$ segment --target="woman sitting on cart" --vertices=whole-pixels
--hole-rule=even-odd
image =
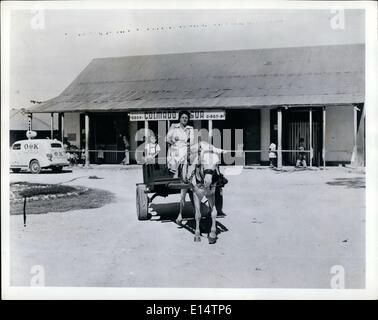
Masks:
[[[172,124],[167,134],[166,141],[170,145],[168,150],[167,159],[167,163],[169,171],[174,174],[174,177],[177,178],[180,164],[184,163],[187,157],[188,142],[190,145],[194,143],[194,132],[193,127],[188,125],[190,117],[190,113],[187,111],[179,111],[179,123]]]

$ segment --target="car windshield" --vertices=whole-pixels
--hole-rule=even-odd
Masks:
[[[51,143],[51,147],[54,148],[62,148],[62,145],[59,143]]]

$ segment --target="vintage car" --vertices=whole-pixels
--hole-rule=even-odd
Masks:
[[[60,172],[64,166],[68,166],[69,164],[64,148],[61,142],[55,139],[54,140],[46,139],[29,139],[27,140],[22,140],[14,142],[10,151],[10,169],[14,172],[19,172],[23,169],[29,169],[32,173],[37,174],[43,169],[51,169],[55,172]]]

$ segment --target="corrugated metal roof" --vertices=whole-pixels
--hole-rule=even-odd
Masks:
[[[31,109],[34,112],[112,111],[159,109],[196,108],[242,108],[281,105],[338,104],[363,103],[365,82],[364,67],[365,48],[363,44],[285,48],[192,53],[137,56],[94,59],[64,91],[61,95]]]

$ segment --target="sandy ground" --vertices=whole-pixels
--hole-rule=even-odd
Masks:
[[[195,243],[189,227],[194,223],[188,219],[186,229],[172,222],[178,211],[178,196],[172,195],[165,199],[156,199],[154,217],[149,221],[137,221],[134,183],[142,181],[142,170],[134,168],[109,167],[76,168],[71,172],[56,174],[11,174],[11,182],[20,181],[47,183],[64,182],[68,185],[76,185],[103,189],[115,193],[115,201],[100,208],[28,216],[28,225],[24,229],[21,216],[10,216],[10,228],[11,286],[30,285],[31,269],[34,265],[44,266],[46,286],[154,287],[302,288],[330,288],[332,265],[342,265],[345,271],[345,288],[362,288],[365,284],[365,202],[364,175],[344,168],[330,168],[326,170],[277,172],[267,169],[244,169],[242,175],[228,176],[229,182],[224,191],[224,207],[225,217],[218,219],[219,239],[215,245],[209,245],[204,232],[201,243]],[[186,216],[191,217],[192,211],[188,201]],[[104,179],[88,179],[92,174]]]

